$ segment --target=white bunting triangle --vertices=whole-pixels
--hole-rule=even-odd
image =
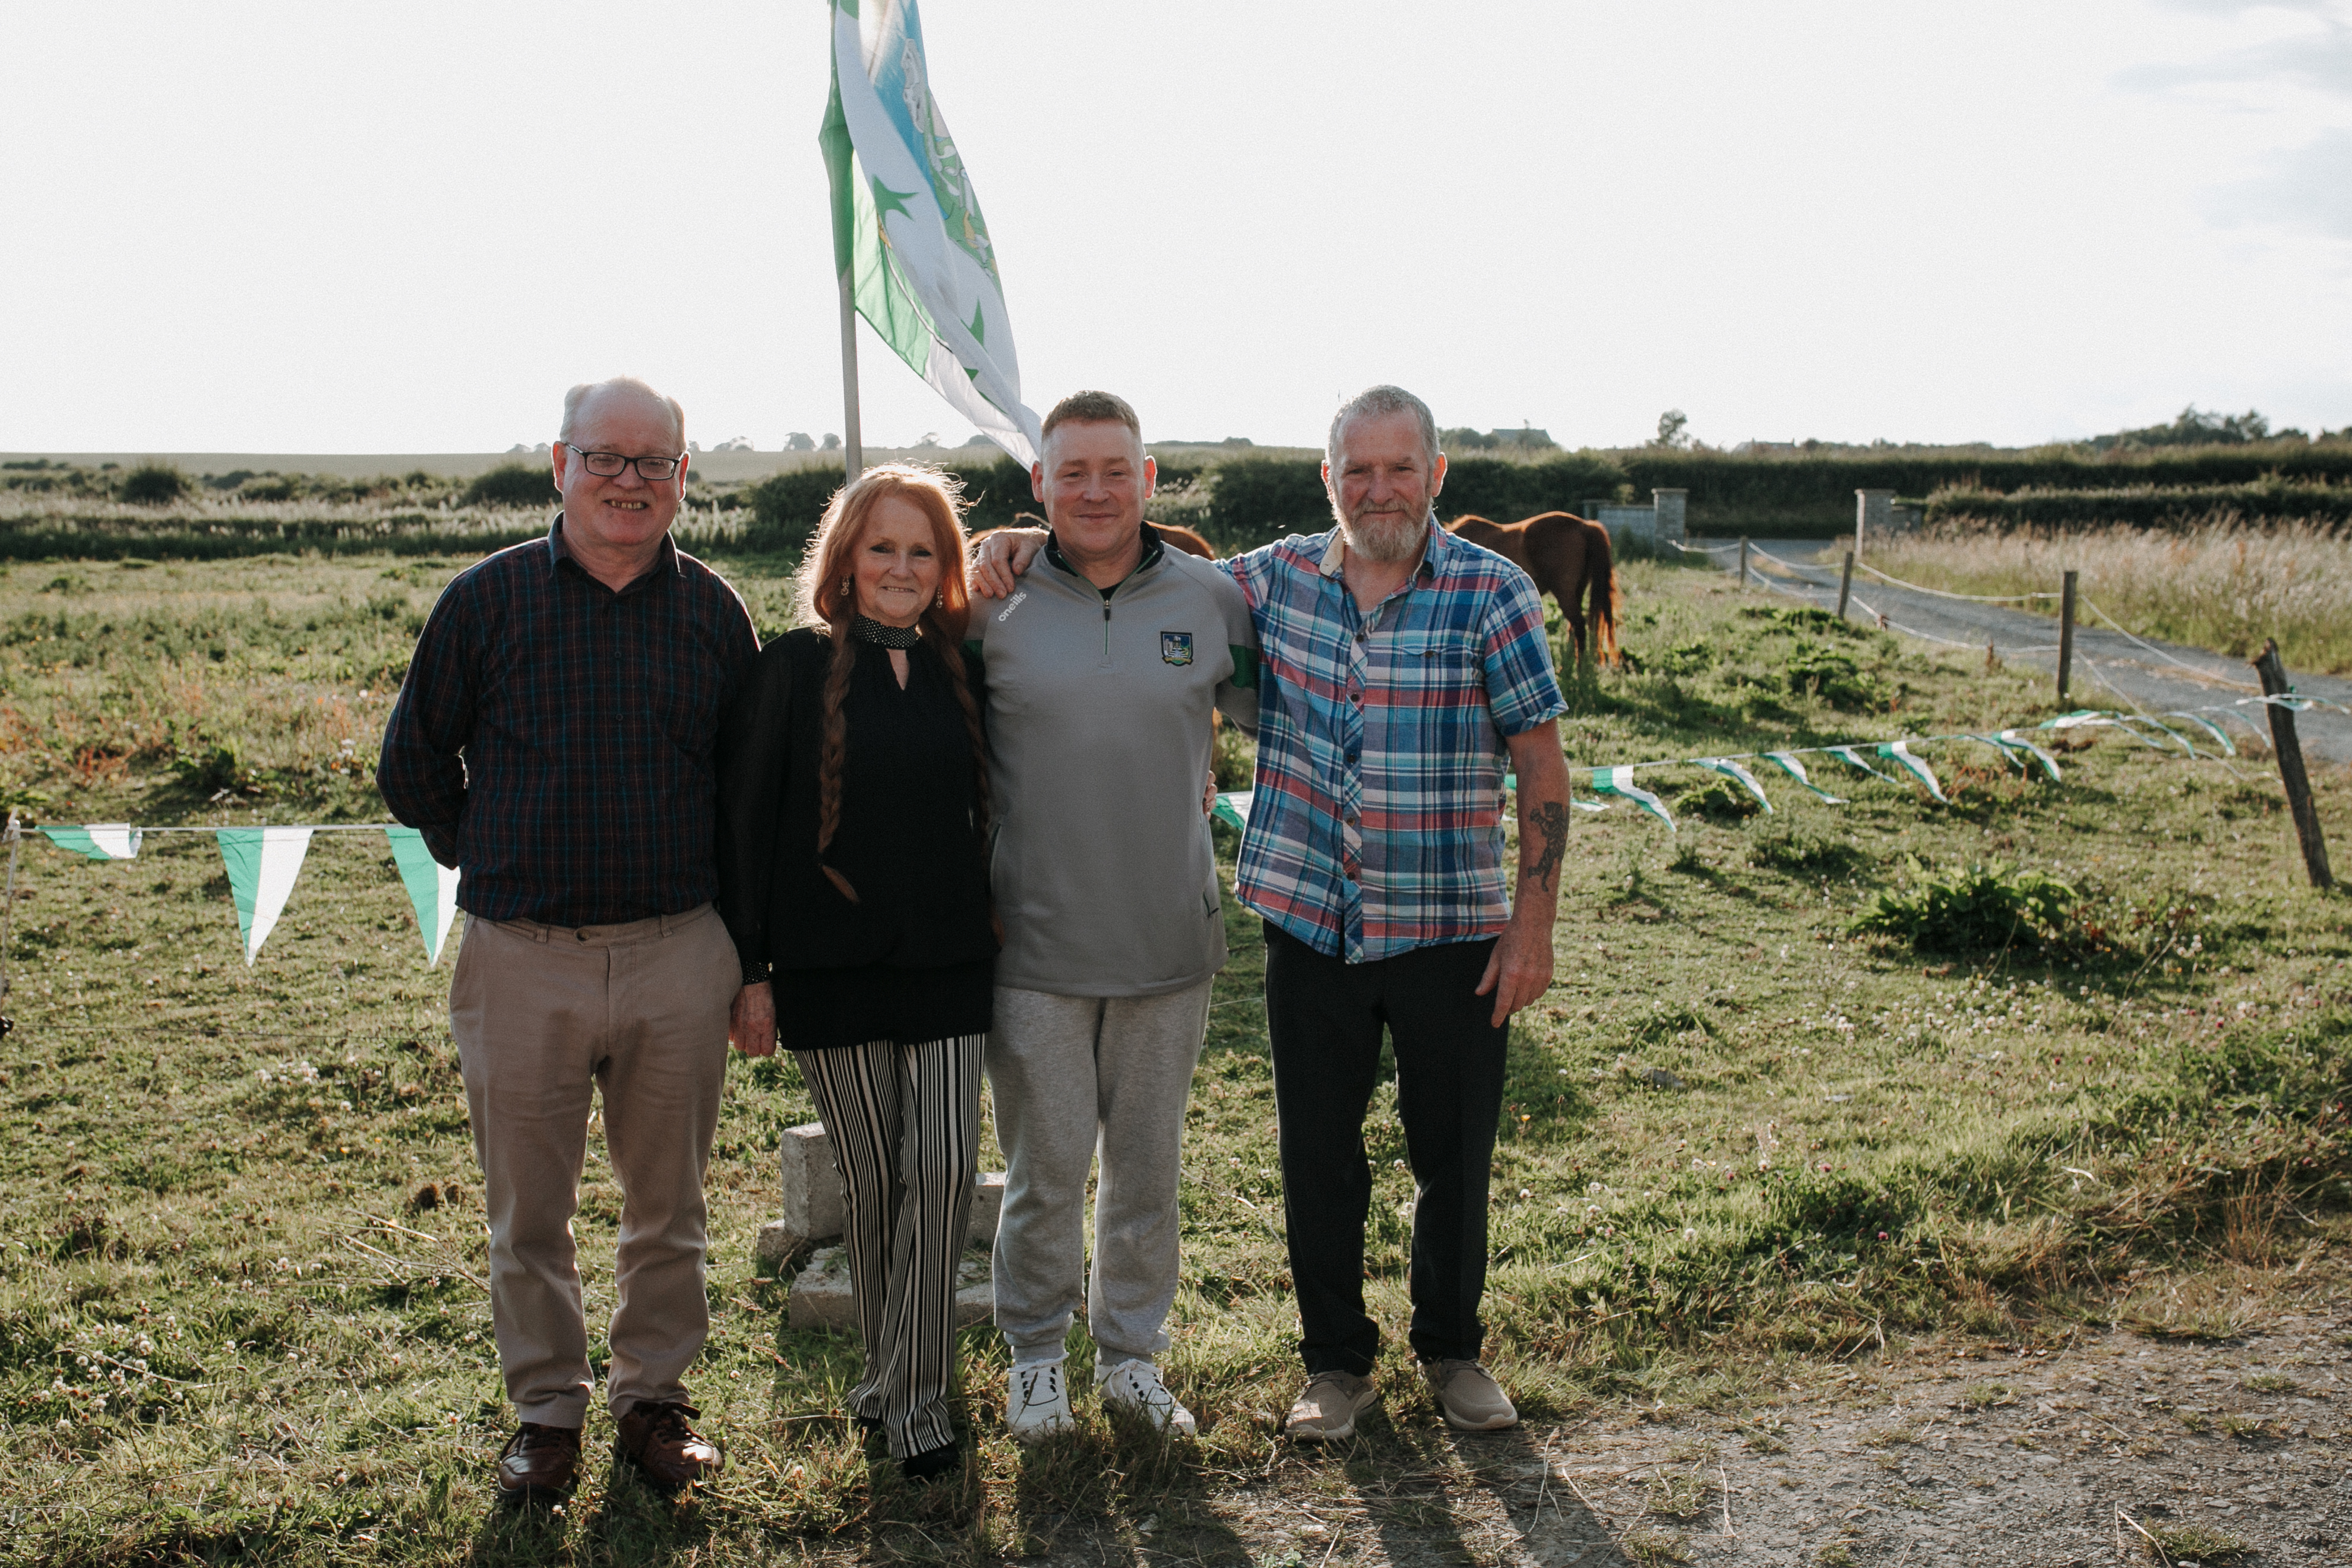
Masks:
[[[234,899],[249,967],[278,919],[300,869],[312,834],[310,827],[219,828],[216,837]]]
[[[142,839],[142,830],[126,824],[92,824],[89,825],[45,826],[38,829],[58,847],[96,858],[126,859],[137,857]]]

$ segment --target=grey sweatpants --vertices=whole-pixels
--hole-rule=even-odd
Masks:
[[[996,1320],[1017,1362],[1059,1359],[1084,1285],[1089,1327],[1101,1369],[1130,1358],[1152,1361],[1170,1345],[1164,1325],[1178,1282],[1180,1145],[1191,1080],[1203,1038],[1213,977],[1178,993],[1141,997],[1073,997],[999,986],[986,1058],[998,1136],[1009,1161],[1006,1193],[992,1258]],[[1085,1268],[1084,1203],[1088,1168],[1099,1152],[1092,1274]]]

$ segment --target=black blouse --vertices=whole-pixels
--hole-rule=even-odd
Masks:
[[[834,649],[825,632],[803,627],[774,640],[761,653],[721,724],[719,743],[719,904],[750,980],[772,968],[780,1037],[791,1049],[831,1048],[887,1039],[907,1045],[988,1028],[995,952],[984,831],[971,739],[948,672],[928,640],[908,651],[908,684],[900,689],[885,647],[860,642],[844,708],[847,731],[837,833],[820,861],[817,839],[823,687]],[[855,889],[854,902],[824,873],[828,865]]]

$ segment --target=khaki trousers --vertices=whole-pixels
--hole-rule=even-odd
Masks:
[[[488,1206],[493,1321],[507,1391],[521,1420],[576,1428],[583,1424],[593,1386],[572,1228],[593,1097],[602,1089],[606,1150],[622,1195],[606,1397],[616,1413],[636,1403],[686,1400],[681,1378],[707,1337],[705,1174],[723,1090],[730,1006],[741,984],[737,953],[722,922],[708,904],[688,912],[618,925],[574,929],[467,920],[453,980],[450,1013]]]

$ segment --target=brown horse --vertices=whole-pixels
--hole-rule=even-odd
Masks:
[[[1601,663],[1614,666],[1620,658],[1615,627],[1621,601],[1613,575],[1612,554],[1608,531],[1598,523],[1556,510],[1505,526],[1475,515],[1461,516],[1446,526],[1456,535],[1502,555],[1528,573],[1540,592],[1551,594],[1565,616],[1580,662],[1587,657],[1586,590],[1591,589],[1591,614],[1597,629],[1597,657]]]
[[[1212,561],[1218,560],[1217,552],[1208,542],[1194,531],[1179,525],[1153,524],[1153,528],[1165,545],[1183,551],[1202,559]]]

